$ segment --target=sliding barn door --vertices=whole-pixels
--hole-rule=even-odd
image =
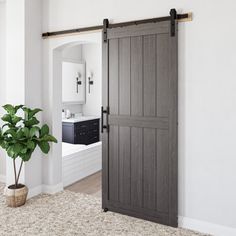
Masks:
[[[105,110],[103,122],[107,129],[102,133],[103,147],[103,172],[102,205],[105,210],[117,212],[177,227],[177,32],[171,37],[170,30],[170,21],[154,23],[107,29],[107,42],[103,42],[103,109]]]

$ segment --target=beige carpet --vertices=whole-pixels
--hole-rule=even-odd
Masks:
[[[149,236],[153,235],[160,236],[198,236],[203,235],[198,233],[182,229],[178,229],[172,228],[126,216],[110,212],[102,213],[100,199],[92,196],[75,193],[69,191],[65,191],[55,195],[42,195],[29,200],[25,206],[19,208],[13,209],[5,206],[5,199],[2,194],[3,190],[3,185],[0,185],[0,236],[12,235],[33,236],[37,235],[50,236],[70,235],[109,236]]]

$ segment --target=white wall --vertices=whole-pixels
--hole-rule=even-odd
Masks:
[[[42,108],[42,97],[43,95],[42,86],[42,37],[41,39],[42,27],[42,4],[41,0],[25,0],[25,105],[34,108]],[[42,160],[43,156],[41,151],[38,147],[33,154],[30,162],[26,162],[25,181],[29,188],[34,189],[42,184]],[[42,121],[41,117],[43,113],[37,115],[39,121]]]
[[[0,53],[1,51],[0,56],[0,106],[2,107],[5,103],[5,98],[6,94],[5,93],[6,81],[5,77],[6,77],[5,69],[6,63],[6,50],[5,52],[6,44],[6,37],[5,39],[6,33],[6,17],[5,12],[6,14],[5,4],[4,2],[0,2]],[[0,182],[5,180],[6,168],[5,153],[1,148],[0,150]],[[0,117],[2,117],[3,113],[4,112],[2,108],[0,108]],[[2,126],[2,122],[0,119],[0,126]]]
[[[101,103],[102,93],[101,82],[102,84],[102,69],[101,71],[102,65],[101,57],[102,55],[102,46],[101,41],[100,43],[92,44],[84,44],[82,47],[82,57],[85,62],[86,62],[86,104],[83,105],[83,114],[85,115],[100,116]],[[93,81],[93,85],[90,85],[90,94],[89,91],[88,77],[91,76],[91,72],[93,75],[91,79]]]
[[[74,62],[80,62],[82,59],[82,45],[77,45],[75,46],[67,47],[63,50],[62,55],[62,60]]]
[[[148,0],[144,1],[124,0],[117,1],[113,0],[88,1],[76,0],[44,0],[44,31],[52,31],[101,24],[103,18],[109,18],[111,22],[126,21],[167,15],[170,9],[174,7],[180,12],[194,11],[194,18],[193,22],[181,23],[179,27],[179,215],[184,217],[184,226],[208,232],[212,232],[216,235],[235,235],[236,222],[235,218],[236,206],[235,201],[236,197],[235,152],[236,141],[235,137],[236,125],[236,82],[235,78],[236,70],[235,64],[236,58],[236,49],[235,16],[236,2],[232,0],[220,1],[210,0],[206,1],[182,0]],[[225,232],[219,233],[221,229]]]
[[[25,40],[25,11],[24,0],[18,0],[20,1],[12,0],[8,0],[6,3],[6,103],[15,104],[25,104]],[[7,185],[14,183],[14,175],[12,163],[12,159],[7,157],[6,162],[6,181]],[[25,183],[25,164],[22,169],[20,180],[21,183]],[[19,158],[17,163],[19,168],[20,161]]]
[[[6,102],[14,104],[24,104],[30,107],[41,107],[42,103],[42,59],[41,55],[42,51],[41,24],[41,11],[42,9],[40,0],[6,0],[6,20],[7,24],[6,45]],[[42,183],[42,171],[41,167],[42,159],[42,154],[38,149],[33,155],[31,160],[24,165],[20,181],[26,184],[29,188],[31,196],[41,192],[40,187]],[[13,174],[12,159],[7,158],[6,180],[9,185],[13,180]]]

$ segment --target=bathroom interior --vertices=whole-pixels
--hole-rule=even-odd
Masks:
[[[102,150],[100,130],[100,117],[102,94],[102,89],[101,82],[102,76],[101,55],[101,43],[79,43],[65,48],[62,53],[62,61],[61,65],[62,73],[62,172],[64,188],[75,192],[79,192],[96,196],[101,198],[101,176]]]

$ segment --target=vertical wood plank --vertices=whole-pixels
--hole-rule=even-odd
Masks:
[[[132,37],[131,40],[131,115],[136,116],[142,116],[143,112],[143,61],[143,54],[142,41],[142,37],[140,36],[138,37]]]
[[[123,38],[119,39],[119,111],[120,115],[130,115],[130,38]]]
[[[157,211],[162,212],[168,213],[169,207],[168,209],[169,204],[168,200],[169,192],[169,178],[168,180],[169,172],[169,142],[168,131],[166,130],[157,130],[157,136],[156,144],[157,148],[156,157],[156,164],[157,162],[156,169],[156,203]]]
[[[144,132],[143,136],[144,140],[143,148],[144,148],[143,152],[144,152],[143,164],[144,172],[144,186],[143,184],[144,190],[144,207],[148,209],[155,209],[156,207],[156,180],[155,182],[156,176],[156,134],[155,129],[144,128],[143,132]]]
[[[130,202],[130,192],[131,188],[130,183],[130,176],[131,178],[130,170],[131,166],[130,165],[130,127],[120,127],[119,130],[119,199],[121,203],[125,204],[129,204]]]
[[[157,84],[157,99],[156,104],[157,116],[168,116],[169,102],[170,93],[169,92],[169,69],[170,67],[169,62],[170,64],[169,55],[170,50],[169,47],[169,35],[165,34],[160,34],[156,36],[156,66],[156,72],[157,80],[156,78]]]
[[[143,64],[144,74],[144,102],[143,100],[144,106],[144,116],[155,116],[156,114],[156,35],[151,35],[147,36],[144,36],[144,46],[143,44],[144,50],[143,60],[144,66]]]
[[[143,192],[142,185],[143,175],[142,171],[143,169],[142,165],[143,151],[143,143],[142,136],[143,138],[142,128],[138,128],[132,127],[131,130],[131,204],[134,206],[142,207]]]
[[[109,195],[109,199],[114,201],[118,201],[119,200],[118,195],[119,197],[119,175],[118,171],[119,171],[117,167],[119,166],[119,145],[118,126],[110,126],[110,131],[109,150]]]
[[[109,98],[110,114],[117,115],[118,115],[118,107],[119,93],[118,95],[119,87],[119,52],[118,39],[113,39],[109,41]]]

